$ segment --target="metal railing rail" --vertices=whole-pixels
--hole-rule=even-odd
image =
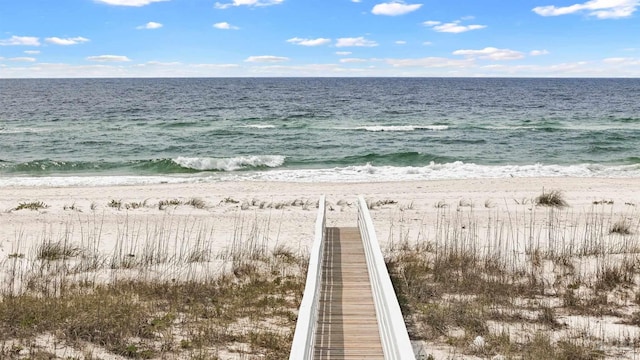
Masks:
[[[318,209],[318,213],[315,228],[315,234],[313,244],[311,250],[305,288],[299,311],[291,350],[289,360],[309,360],[313,358],[319,309],[319,302],[321,285],[323,255],[324,251],[326,218],[326,205],[324,194],[320,199]]]
[[[382,345],[385,359],[390,360],[415,360],[415,355],[413,351],[400,307],[380,248],[366,201],[360,194],[358,205],[358,225],[363,242],[372,290]]]

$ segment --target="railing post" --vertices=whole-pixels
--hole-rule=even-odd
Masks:
[[[364,197],[360,194],[358,205],[358,225],[364,246],[366,259],[372,290],[385,360],[416,360],[397,298],[376,236],[372,220]]]
[[[305,288],[298,315],[293,341],[289,358],[291,360],[311,360],[313,357],[315,342],[321,284],[321,279],[322,273],[321,269],[324,251],[326,219],[326,205],[324,194],[319,200],[318,213],[315,228],[315,232],[313,244],[310,252],[310,256]]]

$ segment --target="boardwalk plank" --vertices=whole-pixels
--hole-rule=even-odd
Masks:
[[[358,228],[327,228],[324,259],[322,266],[322,283],[320,303],[320,309],[314,353],[314,359],[384,359],[369,277],[362,243]]]

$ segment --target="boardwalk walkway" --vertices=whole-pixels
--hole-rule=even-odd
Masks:
[[[330,227],[326,230],[326,238],[324,260],[322,267],[322,276],[317,333],[314,352],[314,359],[384,359],[376,314],[367,267],[363,245],[358,228],[340,228]]]

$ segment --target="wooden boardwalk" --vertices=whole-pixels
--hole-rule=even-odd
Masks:
[[[330,227],[326,230],[326,237],[324,259],[322,266],[322,281],[314,359],[384,359],[380,336],[363,246],[358,228],[334,228]]]

